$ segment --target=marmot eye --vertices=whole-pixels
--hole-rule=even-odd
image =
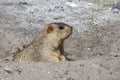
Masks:
[[[57,27],[60,29],[64,29],[64,27],[60,26],[61,27]]]

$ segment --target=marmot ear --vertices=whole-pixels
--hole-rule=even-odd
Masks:
[[[49,25],[46,30],[48,34],[49,33],[52,32],[54,30],[53,26]]]
[[[46,36],[48,36],[46,35],[50,33],[54,30],[53,26],[49,25],[46,27],[45,28],[43,31],[43,35]]]

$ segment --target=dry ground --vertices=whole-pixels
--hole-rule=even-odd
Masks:
[[[120,12],[115,10],[116,11],[111,11],[111,5],[116,1],[110,0],[104,2],[106,3],[100,2],[105,0],[100,0],[97,2],[94,0],[87,1],[87,0],[83,1],[77,0],[74,1],[70,0],[43,0],[45,1],[39,0],[33,0],[29,1],[25,0],[1,0],[0,3],[0,80],[120,80],[120,25]],[[64,22],[72,26],[73,26],[74,31],[72,35],[69,39],[66,40],[65,46],[65,50],[68,54],[67,56],[74,61],[69,61],[57,63],[37,62],[39,63],[30,62],[32,63],[15,63],[11,61],[13,55],[12,52],[14,52],[17,47],[20,47],[26,44],[29,44],[32,40],[41,30],[46,24],[50,23],[51,22]]]

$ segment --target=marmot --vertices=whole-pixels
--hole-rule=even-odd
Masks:
[[[53,22],[55,23],[51,23],[47,25],[46,26],[43,30],[43,31],[39,33],[31,43],[26,46],[24,46],[22,50],[18,49],[18,50],[14,56],[13,61],[18,62],[27,61],[31,62],[31,61],[35,62],[42,61],[54,62],[65,61],[66,59],[64,55],[64,40],[69,37],[72,33],[72,27],[64,23],[59,23]]]

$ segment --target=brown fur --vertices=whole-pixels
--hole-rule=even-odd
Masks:
[[[65,61],[64,50],[63,45],[64,47],[63,43],[64,45],[64,40],[69,37],[72,33],[72,27],[71,27],[68,25],[64,23],[52,23],[48,24],[43,30],[41,34],[40,32],[38,36],[36,36],[36,37],[29,45],[25,46],[24,47],[22,50],[20,49],[17,50],[15,56],[14,54],[14,58],[13,61],[17,62],[28,61],[32,61],[36,62],[41,61],[47,61],[54,62]]]

